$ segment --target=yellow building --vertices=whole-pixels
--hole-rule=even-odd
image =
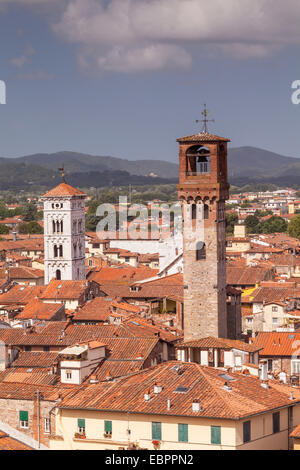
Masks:
[[[300,391],[290,397],[290,387],[283,388],[266,384],[255,378],[244,374],[227,372],[221,369],[206,367],[193,363],[171,361],[121,379],[115,382],[97,383],[88,384],[62,401],[57,409],[56,424],[56,435],[50,437],[50,449],[89,450],[113,450],[139,448],[143,449],[180,450],[206,449],[215,450],[243,450],[274,449],[288,450],[291,446],[289,435],[296,424],[300,423]]]

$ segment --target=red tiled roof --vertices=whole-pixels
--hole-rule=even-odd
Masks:
[[[228,350],[235,349],[247,352],[255,352],[260,349],[257,345],[249,344],[239,340],[224,339],[222,338],[209,337],[205,338],[202,338],[198,340],[194,340],[177,344],[176,347],[181,348],[187,348],[191,347],[198,348],[205,348],[226,349]]]
[[[78,196],[85,196],[85,194],[81,191],[76,188],[75,188],[64,182],[63,182],[43,195],[42,197],[46,197],[45,198],[49,197]]]
[[[26,305],[22,311],[18,314],[17,314],[15,318],[20,319],[27,319],[50,320],[62,309],[62,305],[53,303],[44,303],[38,299],[34,299]]]
[[[183,137],[177,139],[177,142],[213,142],[222,141],[229,142],[231,141],[227,138],[222,137],[208,133],[204,132],[201,132],[201,133]]]
[[[32,448],[16,439],[11,437],[7,434],[1,431],[0,432],[0,450],[7,451],[20,451],[33,450]]]
[[[296,438],[300,438],[300,423],[293,431],[290,435],[290,437]]]
[[[257,336],[252,344],[255,346],[262,348],[259,354],[262,357],[277,356],[281,357],[282,356],[292,357],[290,356],[300,357],[299,347],[300,341],[300,333],[292,332],[259,332]]]
[[[266,389],[262,387],[258,379],[240,374],[229,373],[233,380],[230,381],[231,390],[224,389],[225,379],[219,369],[204,367],[194,363],[183,363],[176,361],[172,361],[153,367],[119,380],[109,385],[100,383],[83,387],[69,398],[64,399],[59,407],[66,409],[88,409],[115,412],[180,416],[211,417],[222,419],[241,419],[283,407],[291,406],[291,401],[287,395],[272,387]],[[195,399],[199,400],[201,405],[201,412],[192,412],[192,403]],[[161,383],[164,389],[158,394],[154,394],[154,383]],[[145,401],[144,395],[146,390],[150,390],[150,401]],[[170,399],[171,407],[167,409],[167,399]],[[177,391],[179,387],[185,387],[183,392]],[[180,366],[180,374],[176,371]],[[293,403],[297,403],[300,401],[295,399]]]
[[[59,280],[52,279],[48,285],[45,288],[40,298],[43,299],[77,299],[85,292],[89,285],[88,281],[83,280],[81,281]]]

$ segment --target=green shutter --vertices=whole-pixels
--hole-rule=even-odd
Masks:
[[[78,428],[85,428],[85,419],[78,419]]]
[[[152,422],[152,439],[155,440],[161,440],[161,423],[159,422]]]
[[[112,433],[112,421],[106,421],[104,422],[105,426],[105,432],[107,433],[109,433],[107,432]]]
[[[19,420],[22,421],[28,421],[28,411],[20,411],[19,414]]]
[[[188,442],[188,425],[186,424],[178,424],[178,441],[181,442]]]
[[[211,426],[211,444],[216,444],[220,445],[221,443],[221,427],[219,426]]]

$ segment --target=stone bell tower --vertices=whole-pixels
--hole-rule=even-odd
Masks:
[[[44,205],[44,241],[45,257],[44,261],[45,267],[45,284],[47,285],[52,279],[63,280],[83,280],[86,278],[85,269],[85,201],[86,195],[82,192],[66,183],[63,173],[61,184],[44,194],[41,199]]]
[[[226,288],[226,270],[225,247],[226,242],[225,227],[225,202],[229,195],[229,185],[227,177],[227,144],[229,139],[210,134],[206,132],[177,139],[179,146],[179,171],[178,198],[182,203],[183,213],[183,252],[184,274],[184,341],[210,336],[227,338]],[[187,233],[197,230],[195,242],[191,243]],[[197,227],[202,229],[200,234]]]

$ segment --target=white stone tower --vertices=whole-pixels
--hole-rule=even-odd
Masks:
[[[86,195],[82,192],[66,183],[63,174],[63,179],[62,183],[42,196],[41,199],[44,205],[44,246],[45,254],[44,258],[45,272],[45,284],[47,285],[52,279],[63,280],[83,280],[86,278],[85,269],[85,201]]]

